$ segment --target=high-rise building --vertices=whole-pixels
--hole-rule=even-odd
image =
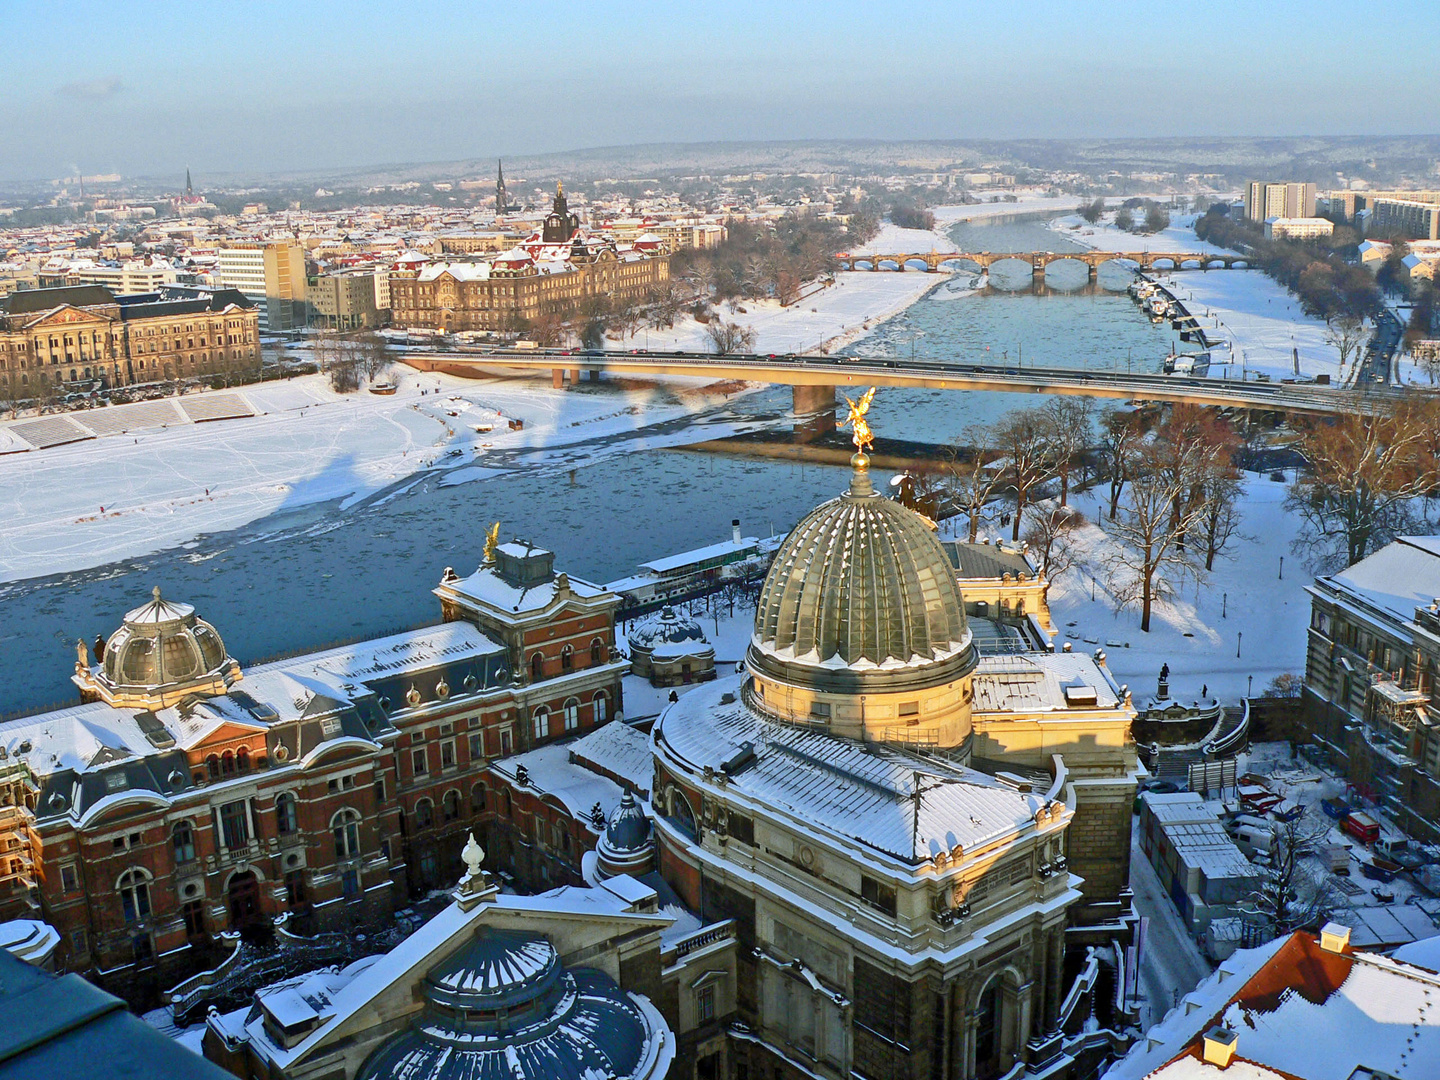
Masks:
[[[256,304],[260,312],[260,330],[265,331],[285,331],[303,327],[305,323],[305,254],[303,246],[293,241],[248,242],[228,243],[218,250],[218,273],[222,284],[239,291]]]
[[[1245,213],[1248,220],[1261,222],[1273,217],[1284,218],[1307,218],[1316,216],[1316,191],[1314,183],[1252,181],[1247,185],[1244,199]]]
[[[1409,198],[1383,198],[1372,201],[1373,213],[1368,232],[1377,236],[1394,236],[1420,240],[1440,240],[1440,204]]]

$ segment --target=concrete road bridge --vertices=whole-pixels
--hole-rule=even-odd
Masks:
[[[549,371],[555,387],[578,382],[583,371],[594,381],[606,374],[699,376],[793,386],[796,414],[811,414],[833,409],[837,390],[876,386],[1069,395],[1152,402],[1186,402],[1201,405],[1309,414],[1378,413],[1406,395],[1406,391],[1381,385],[1360,389],[1277,382],[1109,372],[1076,369],[948,363],[921,359],[746,354],[724,355],[686,352],[518,349],[504,349],[437,352],[406,351],[402,359],[415,368],[463,374],[485,372]]]
[[[1224,268],[1246,268],[1251,264],[1245,255],[1154,251],[1128,252],[1083,251],[1079,252],[949,252],[932,251],[920,253],[843,253],[837,256],[842,268],[849,270],[867,269],[871,271],[889,270],[904,272],[911,264],[928,272],[937,272],[946,264],[970,263],[986,271],[1000,261],[1015,261],[1028,265],[1036,278],[1043,277],[1047,268],[1053,263],[1069,261],[1087,266],[1090,281],[1096,279],[1100,265],[1114,261],[1142,271]]]

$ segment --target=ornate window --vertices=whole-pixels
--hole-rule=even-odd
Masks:
[[[531,664],[532,672],[532,681],[537,682],[543,680],[544,676],[544,658],[542,653],[536,652],[532,658]]]
[[[126,924],[133,924],[149,918],[151,910],[148,874],[139,869],[132,869],[121,875],[117,883],[123,913]]]
[[[563,672],[568,672],[574,669],[574,652],[573,647],[568,644],[562,647],[561,654],[561,667]]]
[[[592,666],[600,666],[604,661],[604,645],[600,638],[592,639],[590,646],[590,662]]]
[[[442,802],[442,815],[445,822],[457,821],[460,815],[461,798],[459,791],[452,789],[445,793]]]
[[[298,820],[296,798],[291,794],[287,792],[279,795],[276,800],[276,809],[277,831],[282,835],[289,835],[298,832]]]
[[[172,844],[175,862],[179,864],[193,861],[196,856],[193,826],[187,821],[178,822],[172,831]]]
[[[593,721],[596,726],[603,724],[608,718],[608,696],[604,690],[598,690],[593,697]]]
[[[536,741],[549,737],[549,711],[545,706],[536,707],[533,716],[533,736]]]
[[[341,860],[359,857],[361,853],[359,833],[360,813],[349,808],[339,811],[332,819],[331,825],[334,837],[336,858]]]
[[[417,827],[426,828],[432,826],[434,821],[433,812],[433,802],[429,799],[422,799],[416,804],[415,815]]]
[[[482,812],[486,806],[486,791],[484,783],[477,783],[472,787],[470,799],[472,812]]]
[[[572,697],[564,702],[563,710],[564,716],[564,730],[569,731],[577,730],[579,724],[580,702],[578,698]]]

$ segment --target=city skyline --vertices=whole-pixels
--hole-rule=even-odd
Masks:
[[[22,5],[9,15],[16,89],[0,129],[10,151],[0,180],[24,181],[82,172],[153,176],[193,166],[201,173],[289,171],[448,160],[663,142],[838,139],[982,139],[1421,134],[1440,109],[1440,78],[1418,45],[1440,31],[1440,12],[1421,4],[1391,5],[1348,23],[1338,3],[1248,10],[1237,4],[1182,5],[1127,19],[1117,7],[1096,13],[1049,2],[1031,6],[1022,20],[1007,10],[963,10],[918,3],[899,15],[848,3],[777,11],[749,2],[734,6],[721,24],[707,10],[638,4],[487,11],[440,3],[420,17],[392,6],[251,5],[243,22],[230,25],[226,8],[154,4],[143,21],[99,4]],[[1379,119],[1368,108],[1377,70],[1366,57],[1383,57],[1384,78],[1406,87],[1407,109]]]

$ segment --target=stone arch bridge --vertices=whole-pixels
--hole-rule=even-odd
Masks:
[[[842,253],[836,257],[844,270],[859,269],[905,271],[909,264],[923,264],[926,272],[938,272],[945,263],[970,263],[987,272],[997,262],[1011,260],[1027,264],[1036,278],[1043,277],[1047,267],[1053,263],[1068,261],[1085,265],[1091,281],[1097,278],[1099,265],[1108,262],[1126,263],[1141,271],[1225,268],[1249,268],[1250,260],[1244,255],[1155,251],[1127,252],[1086,251],[1080,252],[948,252],[932,251],[920,253]]]

